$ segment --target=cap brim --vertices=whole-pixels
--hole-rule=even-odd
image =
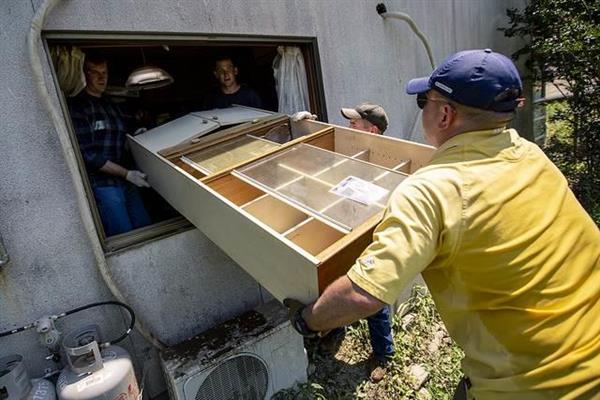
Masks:
[[[351,108],[341,108],[341,115],[347,119],[359,119],[363,118],[361,116],[355,109]]]
[[[406,93],[411,95],[416,94],[424,93],[431,89],[429,83],[430,77],[423,77],[421,78],[417,78],[410,80],[406,86]]]

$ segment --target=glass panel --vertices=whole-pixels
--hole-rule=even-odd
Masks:
[[[246,135],[214,145],[192,153],[182,157],[182,161],[195,166],[204,173],[208,175],[227,168],[254,157],[262,155],[279,146],[279,144],[256,138]]]
[[[407,176],[394,172],[309,145],[299,144],[287,150],[235,170],[235,174],[241,178],[251,182],[267,192],[282,198],[343,231],[349,231],[363,223],[372,216],[384,209],[392,190]],[[385,195],[369,205],[332,193],[331,189],[350,176],[354,177],[385,189]]]
[[[286,143],[292,139],[291,134],[291,129],[288,124],[284,124],[272,128],[263,135],[262,138],[278,143],[282,144]]]
[[[387,205],[389,198],[393,191],[403,180],[407,178],[407,175],[399,173],[389,172],[385,172],[374,179],[373,183],[377,185],[385,188],[389,190],[389,193],[378,202]]]
[[[361,203],[347,199],[344,201],[340,201],[332,205],[326,210],[326,214],[330,217],[336,220],[344,221],[344,223],[350,226],[355,227],[366,221],[370,217],[383,209],[375,204],[369,205],[365,205]]]

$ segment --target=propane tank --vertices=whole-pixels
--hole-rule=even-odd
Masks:
[[[57,382],[57,391],[59,400],[137,400],[141,397],[135,375],[131,358],[123,348],[113,345],[108,346],[100,350],[99,345],[100,339],[99,328],[95,325],[90,325],[69,333],[63,341],[63,347],[68,360],[68,364],[61,373]]]
[[[43,379],[34,379],[30,380],[24,365],[22,356],[17,354],[0,358],[0,399],[5,400],[56,400],[56,395],[54,385],[50,381]]]

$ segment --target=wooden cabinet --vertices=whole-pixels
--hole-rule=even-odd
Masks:
[[[129,139],[134,157],[140,169],[146,173],[150,183],[164,198],[279,300],[290,297],[307,302],[313,300],[336,278],[343,275],[370,242],[374,228],[381,219],[388,198],[394,188],[408,175],[428,161],[433,151],[433,147],[312,121],[291,122],[287,116],[244,108],[240,109],[247,122],[224,127],[218,122],[224,119],[205,111],[204,117],[188,116]],[[229,122],[235,121],[235,110],[228,109]]]

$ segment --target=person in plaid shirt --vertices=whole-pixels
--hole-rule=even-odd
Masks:
[[[86,84],[85,90],[69,101],[69,108],[74,128],[89,179],[98,208],[106,236],[117,235],[150,224],[150,220],[137,187],[151,187],[146,180],[146,175],[137,170],[128,168],[127,156],[125,146],[126,134],[131,125],[130,120],[118,107],[103,96],[108,80],[107,60],[92,56],[87,56],[84,65]]]

